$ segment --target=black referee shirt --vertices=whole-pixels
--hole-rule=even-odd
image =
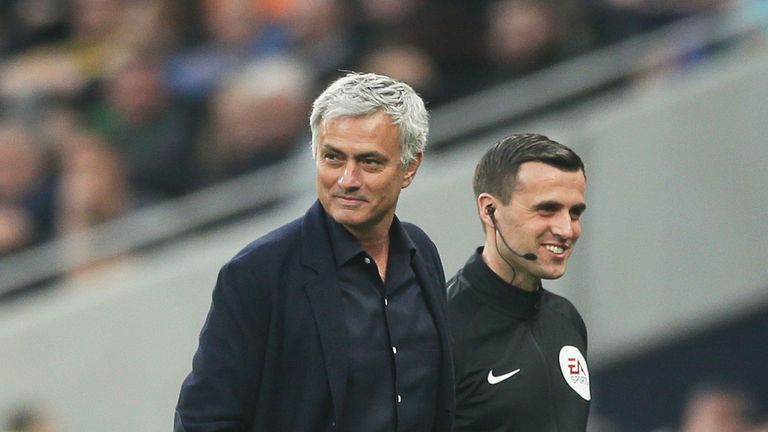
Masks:
[[[327,221],[334,253],[350,344],[350,367],[343,418],[339,419],[339,431],[344,432],[426,432],[432,429],[435,411],[441,354],[436,328],[411,265],[416,248],[395,217],[390,232],[390,245],[386,281],[382,282],[375,261],[363,251],[358,242],[347,230],[328,216]]]
[[[585,432],[591,397],[589,375],[586,361],[587,343],[586,328],[579,313],[567,299],[540,288],[532,293],[508,284],[493,272],[482,259],[480,248],[448,284],[449,321],[454,339],[454,352],[457,393],[454,432]]]

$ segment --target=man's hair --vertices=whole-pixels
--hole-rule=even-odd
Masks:
[[[541,162],[567,172],[585,171],[584,165],[580,157],[568,147],[539,134],[515,134],[506,137],[495,143],[483,156],[476,167],[473,182],[474,193],[476,198],[482,193],[488,193],[500,199],[503,204],[508,204],[514,190],[519,169],[523,163],[532,161]]]
[[[352,72],[334,82],[314,101],[310,121],[313,159],[316,155],[318,135],[326,121],[333,118],[345,116],[361,117],[380,112],[390,115],[393,123],[398,126],[401,155],[400,161],[402,167],[406,167],[415,160],[417,153],[423,152],[427,141],[429,116],[422,99],[409,85],[385,76],[371,73],[358,73]]]

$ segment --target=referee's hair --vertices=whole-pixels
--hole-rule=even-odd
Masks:
[[[523,163],[532,161],[541,162],[567,172],[575,172],[582,171],[586,176],[584,164],[580,157],[570,148],[543,135],[531,133],[510,135],[496,142],[482,157],[476,166],[473,182],[473,188],[476,199],[481,193],[488,193],[500,199],[502,203],[508,204],[515,186],[519,168]]]

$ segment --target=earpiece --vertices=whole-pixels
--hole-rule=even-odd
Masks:
[[[530,261],[536,261],[538,258],[536,254],[530,252],[526,253],[520,253],[512,249],[507,243],[504,237],[499,229],[497,222],[495,218],[495,212],[496,208],[492,204],[488,204],[485,208],[485,212],[490,218],[493,224],[495,230],[501,239],[503,243],[511,253],[518,256]],[[507,264],[514,270],[514,267],[506,259],[501,253],[499,249],[497,243],[497,251]]]

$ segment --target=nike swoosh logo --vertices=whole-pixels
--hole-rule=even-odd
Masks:
[[[489,371],[489,373],[487,377],[487,381],[492,385],[499,383],[513,376],[518,373],[522,369],[518,369],[511,372],[502,375],[496,376],[493,375],[493,370]]]

